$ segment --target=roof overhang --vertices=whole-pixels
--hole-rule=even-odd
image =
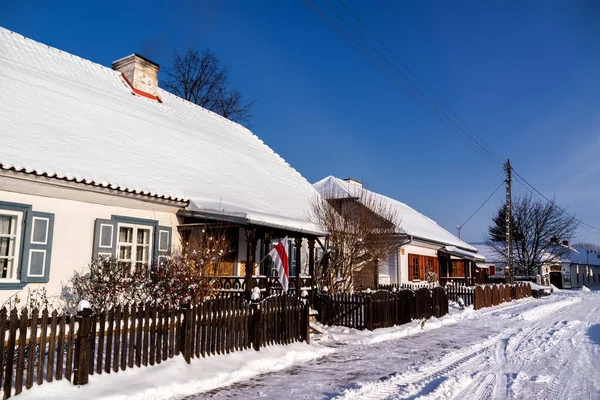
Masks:
[[[455,246],[446,246],[441,250],[443,251],[451,255],[452,255],[465,259],[473,261],[485,261],[485,257],[479,254],[472,252],[467,251],[460,249]]]
[[[220,210],[204,209],[197,207],[195,203],[191,202],[187,209],[183,210],[178,213],[180,215],[199,218],[214,221],[221,221],[238,224],[242,226],[247,226],[251,225],[274,229],[280,231],[300,233],[309,236],[328,236],[327,232],[318,225],[310,221],[297,219],[253,211],[232,211],[225,208]]]

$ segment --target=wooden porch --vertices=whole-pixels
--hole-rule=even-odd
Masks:
[[[249,300],[254,287],[258,287],[264,296],[281,293],[283,290],[275,271],[272,267],[272,260],[266,256],[275,244],[286,237],[290,242],[287,247],[289,266],[289,284],[288,293],[300,297],[303,290],[309,292],[311,300],[315,279],[315,245],[320,242],[316,234],[312,234],[279,228],[249,224],[245,220],[220,216],[202,216],[186,214],[178,229],[182,238],[182,242],[189,242],[191,238],[201,236],[209,229],[213,232],[220,232],[232,246],[232,250],[228,256],[223,258],[221,265],[216,269],[205,275],[210,280],[212,288],[221,292],[243,292]],[[303,261],[303,253],[307,259]]]

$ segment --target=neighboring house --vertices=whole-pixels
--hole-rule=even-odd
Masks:
[[[579,288],[583,286],[600,286],[600,255],[585,249],[570,246],[568,242],[566,241],[556,246],[560,246],[568,251],[561,258],[554,261],[548,261],[556,259],[558,257],[549,255],[540,257],[547,260],[541,262],[539,281],[544,284],[551,283],[559,289]],[[482,266],[489,263],[490,267],[488,274],[493,275],[497,278],[504,275],[504,270],[506,266],[506,258],[502,255],[493,247],[484,242],[470,243],[477,247],[480,252],[486,259],[486,263],[477,263]],[[517,280],[521,276],[525,276],[526,271],[515,262],[515,273]],[[495,268],[495,274],[492,272],[491,268]]]
[[[306,219],[310,201],[318,195],[310,183],[248,129],[158,88],[158,65],[136,54],[114,62],[111,69],[0,28],[0,221],[0,302],[22,289],[45,283],[51,295],[59,294],[74,272],[82,270],[95,256],[112,256],[132,265],[154,264],[178,247],[182,234],[186,240],[200,233],[208,223],[227,229],[235,246],[230,268],[223,273],[248,276],[258,272],[256,262],[270,245],[264,238],[292,237],[298,249],[306,248],[312,253],[315,237],[325,235],[321,228]],[[289,256],[294,264],[301,253],[299,249]]]
[[[374,192],[366,191],[396,211],[401,222],[397,229],[409,235],[410,242],[388,256],[387,260],[382,260],[379,267],[380,283],[403,283],[422,282],[426,281],[429,272],[435,272],[442,284],[450,281],[471,284],[475,283],[475,269],[476,263],[485,261],[484,257],[479,254],[476,248],[459,239],[432,220],[403,203]],[[365,190],[360,182],[352,179],[345,179],[329,176],[313,185],[325,198],[347,201],[356,201],[358,192]]]
[[[505,268],[507,264],[504,257],[503,257],[491,246],[484,242],[471,242],[470,245],[476,247],[481,255],[485,257],[485,262],[479,262],[476,266],[476,274],[480,283],[484,283],[487,277],[495,277],[498,279],[505,277]]]
[[[549,268],[550,282],[559,289],[580,288],[583,286],[600,286],[600,255],[582,248],[570,248],[570,251],[562,259],[559,263],[553,263]]]

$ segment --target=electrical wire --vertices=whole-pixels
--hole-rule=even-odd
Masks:
[[[494,166],[503,169],[502,158],[498,157],[492,148],[482,139],[428,86],[371,30],[367,26],[359,17],[346,6],[342,0],[336,0],[351,17],[384,49],[423,87],[423,91],[404,73],[365,37],[345,18],[325,0],[321,0],[336,18],[351,30],[351,32],[346,30],[325,12],[314,2],[310,0],[304,0],[310,11],[328,25],[366,60],[385,76],[393,80],[396,85],[415,102],[422,107],[441,123],[449,128],[456,135],[463,138],[471,148]],[[554,205],[562,212],[589,229],[593,229],[596,233],[600,233],[600,229],[584,222],[574,216],[545,196],[513,169],[517,181],[527,190],[541,200]],[[469,221],[489,200],[489,197],[462,226]],[[432,96],[433,100],[427,96],[425,92]],[[360,42],[365,43],[367,47]]]
[[[463,224],[459,225],[460,228],[462,228],[473,216],[477,214],[477,213],[497,192],[505,183],[505,181],[502,181],[500,184],[486,200],[479,206],[473,214],[471,214]]]

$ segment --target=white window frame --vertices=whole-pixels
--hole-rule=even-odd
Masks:
[[[30,277],[44,277],[45,275],[46,262],[47,252],[46,250],[34,249],[30,249],[29,254],[29,258],[27,272],[27,276]],[[42,253],[43,255],[42,266],[42,270],[41,274],[32,274],[31,271],[31,264],[33,257],[33,253]]]
[[[98,240],[99,240],[98,244],[98,248],[103,249],[111,249],[113,248],[114,226],[111,224],[100,224],[100,234]],[[102,244],[102,238],[103,228],[110,228],[110,244],[107,246]],[[99,255],[105,254],[111,256],[112,256],[112,253],[99,253]]]
[[[33,244],[42,245],[46,245],[48,244],[48,240],[49,230],[50,220],[49,218],[41,217],[33,217],[32,219],[31,234],[30,243]],[[46,222],[46,228],[45,232],[44,241],[40,242],[34,241],[35,228],[36,220],[42,220]]]
[[[135,259],[136,251],[138,245],[137,240],[137,235],[138,229],[149,230],[148,256],[148,265],[150,266],[152,262],[153,256],[152,250],[153,238],[153,227],[149,225],[139,225],[127,223],[118,223],[117,228],[117,247],[116,251],[117,262],[129,262],[132,268],[136,267],[137,260]],[[123,228],[133,228],[132,239],[134,240],[130,243],[124,242],[120,242],[120,229]],[[120,249],[122,244],[127,246],[131,246],[131,260],[124,260],[120,258]]]
[[[162,229],[164,230],[159,230],[158,241],[158,250],[161,252],[168,252],[170,249],[169,231]],[[164,245],[164,243],[162,243],[162,234],[165,233],[167,234],[166,242],[166,247],[163,248],[162,245]]]
[[[22,240],[23,212],[19,211],[15,211],[3,209],[0,209],[0,215],[7,216],[16,216],[16,227],[15,234],[0,234],[1,238],[2,237],[14,238],[15,247],[13,252],[14,256],[0,256],[0,259],[13,259],[13,276],[5,278],[0,278],[0,282],[6,283],[7,282],[20,282],[18,278],[18,274],[19,266],[20,259],[19,258],[21,249],[20,245]]]

